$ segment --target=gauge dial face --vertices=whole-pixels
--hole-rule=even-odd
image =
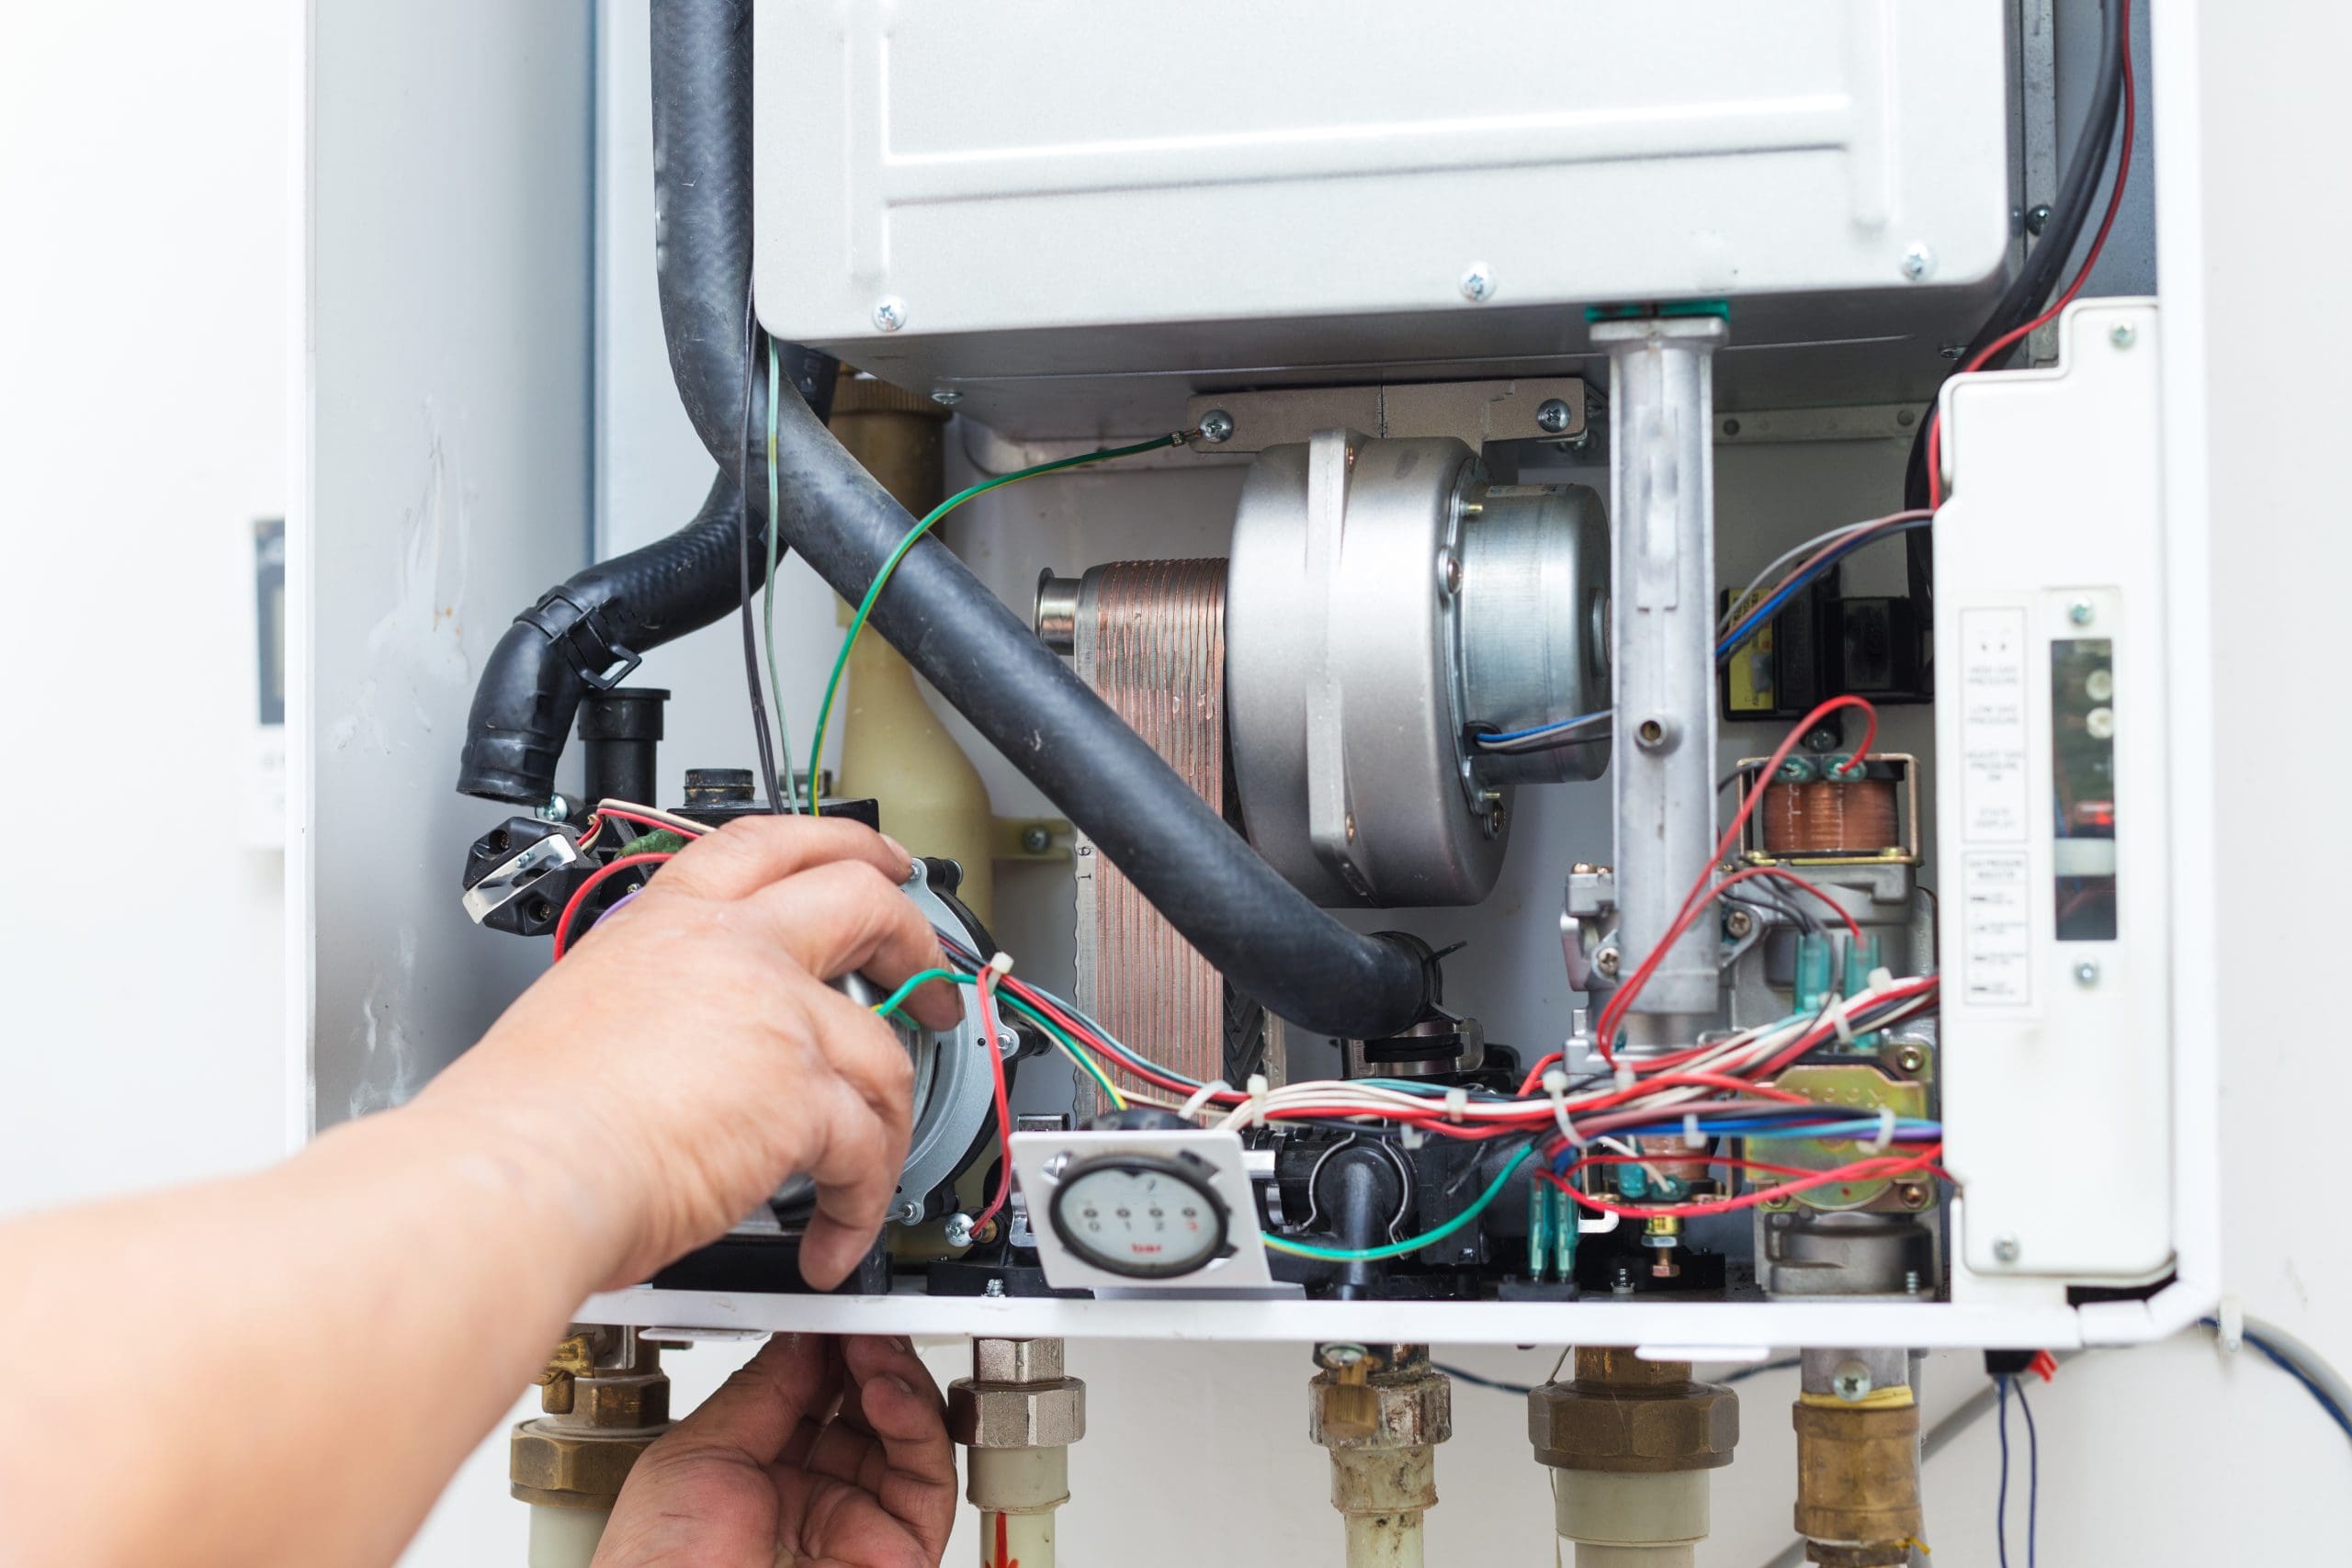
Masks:
[[[1195,1272],[1226,1253],[1228,1224],[1226,1207],[1210,1187],[1207,1173],[1181,1159],[1133,1154],[1103,1156],[1074,1165],[1055,1188],[1048,1216],[1057,1236],[1080,1260],[1109,1273],[1136,1279],[1166,1278]]]

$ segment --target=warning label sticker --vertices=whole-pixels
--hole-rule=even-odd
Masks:
[[[2028,852],[2018,850],[1970,851],[1963,855],[1962,925],[1962,981],[1967,1000],[1975,1005],[2027,1007],[2031,1001],[2031,874]]]
[[[2028,702],[2026,616],[2023,609],[1979,609],[1962,613],[1960,683],[1963,837],[1971,845],[1984,841],[2024,842],[2031,821],[2028,799]]]

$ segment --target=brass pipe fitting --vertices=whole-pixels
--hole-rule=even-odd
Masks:
[[[1730,1463],[1738,1438],[1737,1400],[1730,1388],[1694,1382],[1689,1362],[1644,1361],[1627,1348],[1578,1348],[1572,1381],[1545,1384],[1529,1395],[1529,1432],[1538,1461],[1553,1468],[1556,1527],[1561,1537],[1575,1542],[1577,1568],[1689,1568],[1712,1525],[1707,1471]]]
[[[516,1499],[544,1507],[609,1511],[637,1459],[669,1426],[669,1378],[661,1371],[659,1347],[641,1339],[635,1328],[579,1325],[556,1349],[538,1379],[544,1416],[517,1424],[510,1438],[510,1492]]]
[[[1825,1568],[1901,1568],[1924,1531],[1919,1468],[1919,1416],[1905,1354],[1899,1350],[1807,1350],[1804,1356],[1800,1395],[1792,1414],[1797,1438],[1798,1484],[1793,1525],[1807,1540],[1808,1558]]]
[[[1310,1381],[1309,1435],[1331,1452],[1331,1502],[1346,1519],[1347,1562],[1353,1568],[1417,1568],[1422,1562],[1422,1517],[1438,1500],[1434,1473],[1434,1447],[1451,1437],[1451,1382],[1428,1360],[1427,1346],[1328,1344],[1317,1348],[1317,1374]]]

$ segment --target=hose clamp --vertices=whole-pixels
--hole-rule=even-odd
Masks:
[[[605,624],[596,606],[581,604],[561,588],[549,591],[533,608],[516,618],[536,627],[560,649],[585,684],[595,690],[609,690],[627,679],[641,663],[641,656],[626,646]]]

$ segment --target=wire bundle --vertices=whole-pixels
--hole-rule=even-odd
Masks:
[[[1878,541],[1928,525],[1934,514],[1928,509],[1914,509],[1844,525],[1813,537],[1783,553],[1729,601],[1725,615],[1719,626],[1715,657],[1718,667],[1727,663],[1738,649],[1773,622],[1798,594],[1842,564],[1849,556]],[[1606,740],[1612,710],[1603,709],[1562,720],[1505,732],[1474,729],[1473,741],[1482,752],[1508,755]],[[1762,585],[1784,568],[1791,568],[1766,591]]]

